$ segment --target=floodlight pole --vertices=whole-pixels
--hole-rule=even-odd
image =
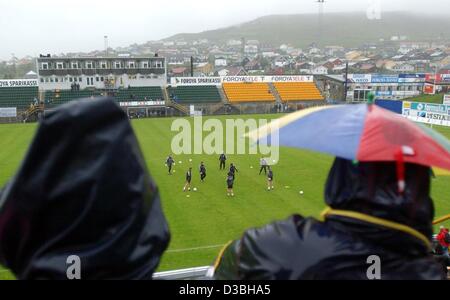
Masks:
[[[434,82],[434,94],[436,94],[437,89],[436,84],[437,78],[438,68],[438,64],[436,61],[435,67]]]
[[[345,79],[344,86],[344,101],[347,102],[347,96],[348,80],[348,71],[349,65],[347,60],[346,64],[345,75],[344,81]]]
[[[104,39],[105,55],[107,58],[108,56],[108,47],[109,49],[108,40],[108,36],[106,35],[105,34]]]
[[[319,5],[318,25],[318,39],[317,44],[319,48],[322,40],[323,19],[323,17],[325,0],[317,0],[317,2]]]

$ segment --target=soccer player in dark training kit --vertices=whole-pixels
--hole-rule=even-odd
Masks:
[[[227,158],[225,154],[223,153],[222,153],[219,158],[220,164],[220,170],[225,170],[226,162]]]
[[[189,169],[186,174],[186,181],[185,185],[183,189],[184,193],[185,192],[187,188],[188,191],[191,191],[191,187],[192,173],[192,168],[189,168]]]
[[[227,181],[226,179],[227,185],[227,196],[231,196],[234,197],[233,184],[234,186],[234,174],[230,172],[229,172],[227,176]]]
[[[273,172],[270,166],[268,166],[268,175],[267,173],[268,191],[269,191],[274,189],[273,180]]]
[[[260,161],[260,168],[261,166],[259,174],[260,176],[263,170],[265,174],[267,174],[267,170],[268,164],[265,158],[261,158]]]
[[[204,164],[204,162],[201,162],[200,168],[199,169],[201,181],[204,182],[204,180],[206,177],[206,168]]]
[[[174,160],[171,155],[169,155],[166,161],[166,166],[168,167],[168,171],[169,175],[171,175],[172,167],[175,161]]]
[[[232,162],[230,165],[230,168],[229,173],[231,173],[233,177],[233,181],[235,178],[235,173],[239,172],[238,171],[238,170],[234,165]]]

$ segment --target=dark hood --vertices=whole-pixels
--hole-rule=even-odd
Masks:
[[[405,164],[405,173],[406,189],[402,196],[398,192],[397,181],[396,164],[391,162],[357,163],[337,158],[330,172],[326,185],[325,195],[326,203],[334,209],[355,211],[407,225],[417,230],[431,239],[432,233],[432,222],[434,215],[433,203],[430,197],[430,168],[414,164]]]
[[[162,211],[157,187],[147,169],[136,138],[125,113],[110,99],[93,99],[73,102],[47,114],[40,125],[30,148],[17,174],[5,187],[0,197],[0,262],[13,271],[19,279],[66,279],[67,257],[76,254],[81,260],[81,279],[150,279],[160,260],[161,255],[168,245],[170,237],[168,226]]]

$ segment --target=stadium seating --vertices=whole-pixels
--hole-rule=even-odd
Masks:
[[[163,96],[162,91],[160,87],[131,87],[133,88],[117,90],[115,97],[117,102],[138,101],[143,101],[146,99],[149,101],[162,100]],[[63,104],[77,99],[95,97],[102,96],[102,90],[82,90],[78,91],[64,90],[55,90],[53,91],[47,91],[45,99],[48,106],[55,106]]]
[[[16,87],[14,88],[4,88],[0,89],[0,107],[17,107],[18,109],[25,108],[29,107],[32,102],[39,96],[38,87]]]
[[[265,83],[224,83],[223,88],[230,102],[273,102],[276,100],[274,95],[271,93],[269,85]]]
[[[177,87],[172,87],[168,89],[170,97],[178,103],[216,103],[221,101],[221,97],[218,90],[216,86],[181,86]]]
[[[64,90],[55,90],[53,91],[47,91],[45,95],[47,106],[55,106],[64,104],[77,99],[83,98],[87,98],[101,96],[101,91],[91,90],[82,90],[78,91]]]
[[[302,82],[290,83],[292,82],[287,83],[283,82],[284,83],[273,83],[283,102],[284,101],[293,101],[320,100],[324,100],[324,99],[316,85],[312,82]]]
[[[115,99],[119,102],[136,101],[143,101],[146,99],[149,101],[163,100],[164,98],[161,87],[131,87],[127,89],[121,89],[117,91]]]

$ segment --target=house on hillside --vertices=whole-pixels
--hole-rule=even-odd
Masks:
[[[214,63],[215,67],[226,67],[227,65],[227,59],[225,57],[221,56],[216,56],[215,61]]]
[[[262,67],[259,60],[258,59],[254,59],[250,61],[244,66],[247,71],[254,71],[261,70],[262,68]]]
[[[176,56],[171,56],[167,57],[168,65],[182,65],[189,64],[190,62],[190,57],[188,56],[178,55],[174,55]]]
[[[353,67],[356,69],[360,72],[363,73],[372,73],[376,71],[376,66],[374,63],[362,62],[357,64]]]
[[[321,65],[323,66],[329,70],[331,70],[335,67],[334,63],[333,63],[329,61]]]
[[[326,46],[325,49],[324,53],[329,56],[337,56],[343,54],[345,50],[345,48],[341,46]]]
[[[295,68],[299,73],[304,74],[311,74],[311,70],[314,66],[315,64],[311,62],[297,62],[295,66]]]
[[[411,73],[415,71],[415,67],[411,64],[407,63],[398,63],[393,66],[391,70],[395,72],[402,73]]]
[[[362,52],[358,51],[350,51],[345,54],[345,59],[348,60],[352,60],[352,61],[360,59],[362,56]]]
[[[212,75],[214,72],[214,67],[211,63],[205,62],[200,63],[194,64],[194,69],[195,71],[203,74],[206,76]]]
[[[190,76],[190,72],[188,68],[184,67],[178,67],[174,68],[169,71],[169,75],[172,77],[185,77]]]
[[[225,68],[217,69],[215,73],[218,76],[244,76],[248,75],[248,74],[244,68],[240,67],[229,67]]]
[[[284,75],[284,69],[280,67],[278,67],[271,69],[268,73],[268,75],[275,76],[279,76]]]
[[[314,67],[311,69],[311,74],[316,75],[327,75],[328,73],[328,68],[322,65],[318,65],[320,66]]]
[[[278,67],[283,68],[289,65],[290,63],[291,58],[290,57],[286,55],[281,55],[283,56],[279,56],[273,60],[273,65],[275,68]]]

